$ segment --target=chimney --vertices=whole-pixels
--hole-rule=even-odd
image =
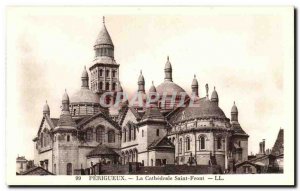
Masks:
[[[265,139],[263,139],[262,146],[262,153],[265,154]]]
[[[260,142],[259,145],[259,154],[262,154],[262,142]]]

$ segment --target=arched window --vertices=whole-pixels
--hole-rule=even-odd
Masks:
[[[44,134],[42,133],[40,134],[41,140],[40,139],[41,145],[42,148],[44,145]]]
[[[133,140],[137,139],[136,138],[136,127],[134,127],[133,136]]]
[[[132,133],[131,135],[132,128],[131,125],[129,125],[128,130],[128,141],[132,141],[131,140]]]
[[[106,77],[109,77],[109,70],[106,70]]]
[[[96,130],[96,141],[100,143],[103,143],[104,141],[104,127],[98,127]]]
[[[112,77],[115,77],[116,75],[116,71],[114,69],[112,72]]]
[[[188,137],[186,137],[186,142],[185,143],[186,147],[186,151],[189,151],[190,149],[190,138]]]
[[[92,129],[88,129],[86,134],[87,136],[87,141],[92,141],[93,139],[93,133]]]
[[[178,151],[180,155],[182,152],[182,138],[180,138],[178,144],[179,151]]]
[[[175,137],[172,138],[172,142],[174,145],[175,139]]]
[[[108,90],[109,90],[109,84],[110,83],[106,82],[106,86],[105,89]]]
[[[113,83],[112,85],[112,89],[113,91],[116,90],[116,83]]]
[[[103,88],[103,82],[100,82],[99,85],[99,89],[102,90]]]
[[[204,150],[205,148],[205,137],[200,135],[199,138],[199,148],[200,150]]]
[[[67,142],[71,141],[70,140],[70,135],[67,135]]]
[[[72,175],[72,163],[67,163],[67,175]]]
[[[99,74],[101,78],[103,74],[103,70],[101,69],[100,68],[99,73]]]
[[[217,149],[221,149],[222,147],[222,139],[223,138],[219,137],[217,139]]]
[[[108,142],[111,143],[115,142],[115,132],[112,130],[111,129],[108,133]]]
[[[126,142],[127,133],[127,129],[125,127],[124,129],[124,142]]]

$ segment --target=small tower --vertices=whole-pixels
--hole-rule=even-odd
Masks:
[[[238,122],[238,110],[235,104],[235,101],[233,107],[232,105],[231,114],[231,121],[234,122]]]
[[[54,140],[53,145],[53,149],[61,152],[56,152],[52,162],[53,164],[53,172],[58,175],[74,175],[74,169],[78,168],[77,164],[78,156],[78,141],[76,123],[72,118],[69,109],[69,97],[66,90],[62,98],[62,111],[59,119],[56,126],[53,131],[53,138]]]
[[[165,81],[171,81],[172,83],[172,68],[171,64],[169,60],[169,55],[167,58],[167,63],[166,61],[164,72],[165,70]]]
[[[195,96],[199,97],[198,82],[196,78],[196,75],[194,75],[194,78],[192,82],[191,89],[192,87],[192,92]]]
[[[145,92],[145,82],[144,77],[142,73],[142,69],[140,72],[140,74],[138,80],[138,92],[146,93]]]
[[[49,106],[47,102],[47,99],[46,102],[43,107],[43,116],[48,115],[50,118],[50,110]]]
[[[208,91],[209,93],[209,88],[208,84],[205,85],[206,93],[206,100],[209,100],[209,96],[208,93],[209,95]]]
[[[86,66],[84,66],[84,70],[83,70],[81,78],[82,82],[82,83],[81,87],[87,89],[89,89],[89,80],[88,73],[86,69]]]
[[[155,99],[158,95],[156,89],[155,85],[154,87],[154,83],[152,80],[152,85],[149,90],[149,98],[151,98],[149,101],[150,106],[151,108],[153,107],[157,107],[158,101],[159,100]]]
[[[105,25],[105,18],[103,17],[102,27],[99,33],[94,45],[95,57],[93,64],[89,69],[91,73],[91,90],[95,93],[101,95],[106,92],[116,92],[118,87],[117,87],[119,79],[119,64],[117,64],[114,58],[114,45]]]
[[[219,101],[218,94],[215,87],[214,88],[214,89],[211,95],[211,101],[217,104],[217,106]]]

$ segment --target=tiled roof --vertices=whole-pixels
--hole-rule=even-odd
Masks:
[[[43,167],[37,166],[35,167],[33,167],[22,173],[19,174],[22,175],[53,175],[52,173],[47,170],[42,168]]]
[[[161,113],[157,107],[152,107],[154,108],[147,108],[143,117],[142,116],[142,120],[164,120],[164,116]]]
[[[57,126],[74,126],[75,128],[76,124],[74,120],[73,120],[70,114],[61,114],[59,119],[57,123]]]
[[[187,107],[179,109],[179,110],[170,117],[170,121],[174,123],[199,118],[208,118],[212,117],[216,118],[227,119],[227,118],[221,108],[215,103],[205,99],[200,99],[195,102],[193,107]]]
[[[240,124],[236,123],[232,123],[233,131],[234,129],[234,134],[239,135],[247,135],[247,133],[241,128]]]
[[[284,130],[282,129],[280,129],[276,140],[272,149],[272,150],[271,154],[275,156],[277,156],[284,153]]]
[[[118,155],[112,148],[105,146],[107,145],[99,144],[97,147],[90,152],[88,153],[87,157],[97,156],[106,155]]]
[[[103,24],[101,29],[98,35],[96,40],[95,45],[112,45],[113,47],[113,43],[109,34],[106,28],[105,24]]]
[[[175,149],[175,147],[173,143],[166,137],[162,137],[161,139],[158,139],[152,142],[148,147],[148,149],[157,149],[161,148],[166,149]]]

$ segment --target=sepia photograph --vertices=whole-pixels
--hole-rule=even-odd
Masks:
[[[147,186],[217,186],[270,185],[288,186],[295,184],[295,161],[294,76],[294,6],[264,7],[66,7],[33,7],[11,6],[6,9],[6,152],[6,161],[7,185],[40,185]]]

